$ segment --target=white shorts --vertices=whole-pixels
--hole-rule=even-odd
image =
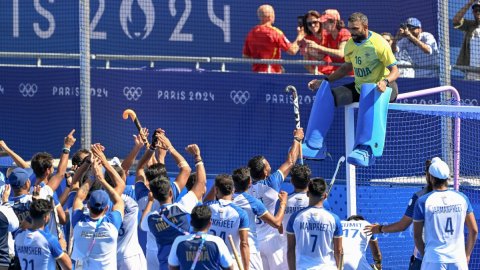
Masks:
[[[258,241],[259,243],[259,248],[263,264],[263,268],[266,270],[288,270],[288,262],[285,260],[286,256],[286,249],[285,242],[282,236],[278,234]]]
[[[160,269],[160,266],[158,260],[157,253],[158,253],[157,251],[149,250],[147,249],[146,253],[147,269],[150,270],[156,270]]]
[[[117,269],[120,270],[124,270],[147,269],[147,263],[145,257],[143,253],[126,258],[118,259],[117,260]]]
[[[262,260],[261,256],[259,252],[255,253],[251,253],[250,256],[250,261],[249,268],[253,270],[263,270],[263,267]]]
[[[428,262],[424,262],[423,260],[421,268],[423,270],[468,270],[468,265],[466,261],[461,263],[444,263]]]

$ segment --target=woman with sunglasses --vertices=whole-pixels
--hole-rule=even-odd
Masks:
[[[324,61],[328,63],[331,61],[328,56],[316,50],[309,49],[314,45],[307,46],[308,43],[321,45],[324,39],[322,35],[323,34],[321,22],[320,21],[321,15],[318,11],[310,10],[304,15],[304,19],[305,25],[304,27],[306,35],[304,39],[307,43],[303,43],[301,47],[301,52],[304,56],[304,60],[313,60]],[[331,74],[331,66],[325,65],[314,66],[310,65],[306,65],[305,67],[310,73],[315,74]]]
[[[324,54],[328,64],[344,63],[344,47],[351,36],[349,31],[345,27],[344,22],[340,19],[340,15],[338,11],[334,9],[328,9],[320,16],[319,21],[322,25],[322,34],[323,38],[322,43],[314,43],[307,40],[307,52],[312,55],[315,51],[318,54]],[[327,68],[323,68],[323,73],[328,75],[334,72],[341,65],[328,65]],[[349,74],[353,76],[353,73]]]

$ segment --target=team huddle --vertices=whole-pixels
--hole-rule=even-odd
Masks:
[[[274,173],[264,156],[255,156],[248,161],[248,166],[236,168],[231,174],[219,174],[210,190],[206,191],[206,173],[199,147],[194,144],[186,146],[186,152],[192,156],[195,166],[195,173],[183,156],[175,149],[163,130],[157,129],[148,141],[148,131],[144,128],[139,136],[134,136],[134,145],[130,153],[122,162],[117,158],[108,161],[104,153],[104,147],[99,144],[77,151],[72,157],[72,170],[67,172],[70,150],[76,141],[72,131],[65,139],[58,167],[54,172],[52,155],[38,152],[28,164],[1,140],[0,147],[11,156],[17,166],[8,169],[2,193],[1,215],[3,224],[0,268],[5,269],[116,269],[326,269],[343,264],[346,269],[371,269],[365,257],[365,251],[370,242],[377,267],[381,269],[381,256],[376,239],[362,230],[368,223],[359,215],[342,222],[331,210],[327,200],[327,184],[323,178],[312,178],[308,166],[295,164],[299,156],[299,151],[304,134],[302,129],[295,130],[293,140],[285,162]],[[169,178],[164,164],[168,152],[178,165],[178,174],[173,182]],[[145,152],[135,167],[136,181],[134,186],[126,186],[126,176],[143,147]],[[279,190],[289,174],[295,191],[290,194]],[[145,253],[137,234],[147,232]],[[67,186],[60,195],[56,192],[63,180]]]

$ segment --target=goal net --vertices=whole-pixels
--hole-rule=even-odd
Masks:
[[[477,160],[480,149],[480,107],[464,106],[454,101],[450,101],[439,104],[429,105],[428,99],[417,99],[417,103],[426,104],[390,104],[389,108],[386,141],[383,156],[377,159],[375,165],[368,167],[361,167],[347,166],[347,205],[349,214],[356,213],[363,216],[372,223],[390,224],[401,219],[413,194],[421,189],[426,185],[425,174],[425,161],[434,157],[440,157],[448,163],[452,173],[450,187],[455,188],[454,179],[458,182],[459,190],[467,195],[471,202],[478,222],[480,214],[480,165]],[[414,248],[413,231],[413,224],[403,232],[378,235],[380,247],[382,252],[384,269],[407,269]],[[355,117],[358,110],[354,105],[346,108],[346,133],[347,155],[353,145]],[[480,269],[480,250],[478,242],[470,260],[470,269]]]

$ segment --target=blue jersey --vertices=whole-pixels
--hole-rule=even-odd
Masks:
[[[369,235],[364,232],[364,227],[371,224],[367,221],[363,220],[354,221],[356,220],[352,220],[350,221],[341,221],[343,232],[342,245],[344,253],[344,270],[371,270],[372,268],[368,262],[366,258],[366,251],[370,240],[376,240],[376,236],[371,234]]]
[[[266,179],[255,181],[252,185],[248,191],[249,194],[258,199],[264,204],[267,210],[271,213],[275,213],[275,206],[278,199],[278,195],[282,184],[284,180],[284,176],[280,170],[277,170],[276,172],[268,176]],[[257,233],[258,239],[261,240],[278,234],[277,230],[268,224],[258,219]]]
[[[412,219],[413,219],[414,210],[416,203],[418,199],[419,198],[429,192],[428,191],[427,187],[424,187],[422,190],[418,191],[412,195],[412,197],[409,201],[407,208],[404,214],[406,216]],[[422,256],[416,247],[417,246],[414,246],[413,257],[414,255],[416,259],[422,260]]]
[[[20,224],[24,221],[31,223],[31,220],[29,212],[31,201],[32,203],[32,195],[27,194],[23,194],[23,195],[12,197],[13,204],[12,207],[18,219]]]
[[[322,207],[311,206],[294,213],[290,218],[286,230],[288,234],[294,234],[296,241],[296,263],[297,269],[307,269],[324,265],[336,266],[336,262],[334,256],[333,238],[342,237],[342,225],[337,215],[326,210]]]
[[[414,222],[424,222],[424,228],[425,250],[422,261],[438,263],[456,263],[465,262],[466,258],[464,235],[464,226],[466,215],[474,212],[469,200],[463,193],[451,190],[445,190],[443,191],[433,191],[421,197],[417,201],[414,212]]]
[[[162,204],[159,209],[151,212],[142,220],[141,227],[142,230],[151,232],[155,238],[158,250],[157,255],[161,270],[162,269],[168,269],[168,255],[170,252],[172,245],[176,237],[183,235],[188,234],[189,228],[189,216],[194,206],[196,206],[198,202],[197,198],[192,191],[183,196],[181,202],[170,204]]]
[[[55,260],[62,256],[66,256],[61,247],[57,239],[47,231],[41,230],[23,230],[18,233],[15,239],[15,250],[20,262],[22,269],[55,269]]]
[[[177,266],[182,270],[189,270],[191,269],[197,255],[199,247],[203,244],[203,245],[194,269],[206,269],[211,270],[228,268],[233,265],[233,260],[225,244],[221,238],[203,233],[199,233],[195,234],[187,235],[177,237],[174,242],[168,258],[168,265]]]
[[[12,232],[17,231],[19,226],[19,221],[10,205],[0,205],[0,266],[4,266],[8,267],[10,263],[10,253],[11,245],[9,245],[9,238]]]
[[[244,210],[247,214],[249,221],[250,226],[249,233],[249,241],[250,253],[256,253],[260,250],[258,250],[257,230],[257,224],[261,223],[260,217],[268,213],[268,211],[262,202],[245,192],[241,193],[235,193],[233,202],[238,206]]]
[[[83,269],[116,269],[117,265],[117,242],[119,231],[122,221],[122,214],[118,211],[111,211],[101,218],[96,220],[92,219],[89,215],[84,214],[82,210],[74,210],[72,220],[74,239],[74,244],[73,248],[72,259],[76,261],[82,261],[83,265]]]
[[[230,243],[227,239],[228,235],[232,235],[236,250],[240,250],[240,243],[239,230],[249,230],[250,226],[248,216],[246,212],[238,206],[231,201],[224,200],[220,199],[221,200],[210,201],[206,203],[212,211],[212,216],[211,218],[212,224],[209,230],[210,234],[218,236],[223,239],[227,246],[229,250],[233,250]]]

